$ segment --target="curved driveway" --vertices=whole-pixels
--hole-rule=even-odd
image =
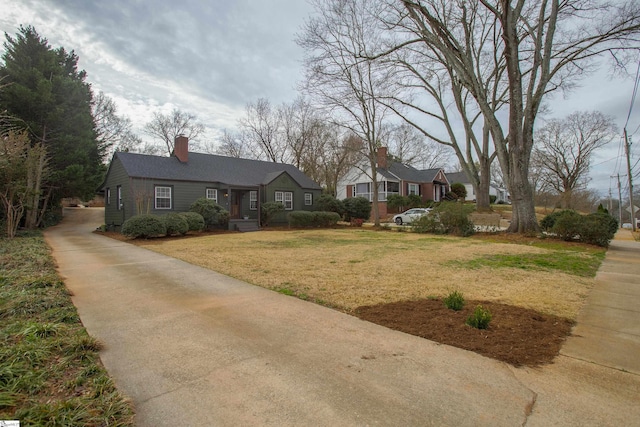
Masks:
[[[138,426],[248,426],[252,425],[285,426],[449,425],[462,426],[579,425],[630,424],[624,420],[639,420],[637,405],[638,377],[561,356],[558,362],[543,369],[518,369],[478,355],[384,328],[327,308],[289,297],[138,247],[90,233],[103,222],[101,209],[67,209],[64,221],[44,234],[88,332],[105,344],[100,357],[121,391],[133,399]]]

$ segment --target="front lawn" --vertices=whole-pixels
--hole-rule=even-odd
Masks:
[[[468,299],[493,301],[513,305],[574,320],[593,282],[593,277],[605,253],[604,249],[588,246],[541,240],[534,243],[521,244],[476,238],[461,238],[420,234],[346,228],[325,230],[287,230],[224,234],[172,239],[136,240],[135,244],[261,286],[351,312],[360,306],[425,298],[442,297],[454,290],[460,290]]]

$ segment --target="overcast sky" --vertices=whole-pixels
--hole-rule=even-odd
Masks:
[[[0,30],[11,35],[16,34],[20,25],[32,25],[54,47],[62,46],[79,54],[79,68],[87,70],[88,80],[96,91],[103,91],[116,102],[119,113],[130,117],[138,132],[156,111],[167,113],[176,108],[196,115],[207,127],[207,138],[215,141],[221,129],[235,127],[237,119],[243,115],[246,104],[264,96],[274,104],[290,102],[297,96],[296,85],[303,76],[301,63],[303,52],[294,42],[295,34],[313,9],[305,0],[117,0],[102,1],[84,0],[4,0],[0,14]],[[634,84],[633,79],[610,79],[605,66],[595,76],[582,82],[581,86],[565,97],[559,95],[548,102],[552,112],[546,117],[562,117],[576,110],[598,110],[615,118],[621,133],[626,120]],[[619,154],[620,143],[617,139],[611,146],[598,152],[594,161],[592,187],[607,194],[613,173],[625,173]],[[640,142],[640,105],[637,101],[626,129]],[[640,149],[634,146],[633,153],[640,153]]]

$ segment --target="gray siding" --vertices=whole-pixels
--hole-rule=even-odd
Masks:
[[[293,193],[293,209],[278,214],[273,218],[272,223],[287,223],[287,213],[296,210],[304,210],[311,211],[315,210],[315,204],[318,198],[321,194],[321,190],[301,188],[288,174],[283,174],[264,187],[264,190],[262,196],[262,202],[271,202],[275,201],[275,193],[279,191]],[[312,193],[312,205],[309,206],[305,205],[305,193]]]
[[[103,188],[105,192],[105,224],[113,226],[120,226],[126,219],[127,208],[131,202],[127,198],[130,193],[129,188],[129,180],[125,170],[118,158],[114,158],[108,171]],[[118,209],[117,189],[119,185],[122,187],[123,202],[125,209]],[[109,191],[110,195],[107,201],[107,191]]]

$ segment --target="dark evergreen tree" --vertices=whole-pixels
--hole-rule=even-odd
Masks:
[[[101,179],[104,168],[101,163],[101,150],[97,142],[91,107],[92,95],[90,85],[85,82],[86,72],[77,68],[78,58],[73,51],[68,52],[62,47],[53,49],[46,39],[40,36],[32,26],[22,27],[14,37],[5,33],[4,52],[0,66],[0,77],[6,85],[0,93],[0,110],[20,120],[29,133],[32,145],[43,142],[47,152],[50,174],[42,189],[43,196],[49,194],[54,205],[63,197],[79,197],[86,200],[92,198]]]

